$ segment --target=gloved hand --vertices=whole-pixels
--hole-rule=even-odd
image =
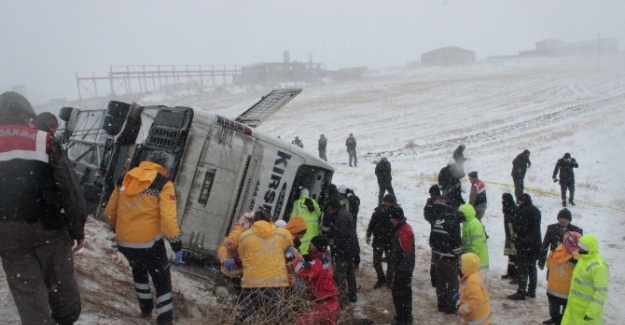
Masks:
[[[232,271],[236,263],[236,262],[235,258],[230,258],[226,260],[221,265],[228,271]]]
[[[589,321],[594,320],[586,315],[584,317],[584,321]]]
[[[558,180],[557,178],[553,178],[553,181],[554,183],[559,181]]]
[[[295,256],[296,252],[294,248],[289,246],[285,251],[285,258],[289,261],[293,260]]]
[[[459,292],[455,292],[452,297],[452,301],[455,303],[459,300],[460,297]]]
[[[173,262],[176,263],[182,263],[183,254],[182,250],[180,250],[175,252],[175,257]]]

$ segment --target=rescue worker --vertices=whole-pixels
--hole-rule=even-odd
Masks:
[[[583,235],[583,229],[572,224],[571,225],[572,217],[572,213],[566,208],[564,208],[557,213],[557,223],[548,225],[540,250],[538,261],[538,267],[543,270],[548,253],[553,250],[562,242],[564,233],[568,231],[574,231]]]
[[[350,133],[348,138],[347,138],[345,143],[349,157],[349,166],[352,167],[352,161],[355,168],[357,165],[357,154],[356,150],[357,144],[356,138],[353,135],[353,133]]]
[[[569,191],[569,203],[574,206],[575,181],[574,168],[578,168],[579,166],[576,160],[572,158],[570,153],[565,153],[563,158],[559,159],[555,165],[553,173],[552,178],[554,182],[559,182],[561,188],[561,192],[562,206],[566,208],[566,202],[567,188]],[[560,174],[560,178],[558,181],[558,172]]]
[[[476,212],[476,218],[481,221],[487,207],[487,202],[486,187],[485,183],[481,181],[478,177],[477,171],[471,171],[468,175],[471,186],[469,198],[469,202],[474,208]]]
[[[366,233],[366,243],[372,245],[373,251],[373,266],[377,275],[377,281],[374,285],[374,289],[380,288],[386,285],[390,287],[393,281],[393,263],[391,263],[391,247],[394,234],[394,228],[390,219],[390,210],[395,206],[396,202],[394,195],[390,194],[386,194],[380,206],[376,207],[371,217]],[[382,260],[383,254],[386,258],[387,262],[387,269],[385,274],[382,264]],[[370,240],[373,234],[373,242]]]
[[[327,138],[323,135],[325,134],[321,134],[319,139],[318,141],[318,145],[319,157],[325,161],[327,161],[326,151],[327,145]]]
[[[489,257],[487,243],[487,239],[483,224],[475,217],[475,211],[472,205],[468,204],[463,204],[458,209],[458,216],[461,223],[462,221],[462,237],[464,252],[467,253],[474,253],[480,257],[480,261],[479,268],[481,271],[489,269]]]
[[[573,325],[582,324],[586,325],[603,324],[603,312],[608,293],[609,271],[608,266],[600,254],[597,238],[591,234],[586,234],[579,239],[578,246],[579,259],[573,272],[567,304],[561,324],[564,325]]]
[[[543,324],[561,324],[563,313],[566,308],[573,270],[578,261],[578,242],[582,234],[574,231],[567,231],[563,236],[563,240],[549,255],[546,262],[547,270],[547,279],[548,283],[547,290],[547,295],[549,303],[549,307],[550,319],[543,321]]]
[[[515,196],[518,202],[520,195],[524,193],[524,179],[527,169],[531,167],[530,155],[530,151],[526,148],[521,154],[517,155],[513,162],[512,161],[513,166],[511,174],[515,188]]]
[[[334,282],[331,260],[326,254],[328,243],[327,239],[323,236],[317,236],[311,239],[308,250],[308,254],[291,262],[290,265],[299,278],[305,282],[308,299],[315,305],[311,310],[302,313],[295,323],[297,325],[321,324],[330,325],[338,325],[337,316],[340,306],[337,296],[338,290]]]
[[[447,314],[455,314],[456,309],[452,301],[453,294],[458,291],[458,277],[459,271],[458,267],[460,257],[463,252],[463,246],[460,225],[456,221],[453,215],[444,213],[436,215],[437,219],[433,223],[431,229],[429,243],[432,250],[434,265],[436,272],[435,280],[438,311]]]
[[[504,217],[503,219],[505,236],[504,255],[508,257],[507,273],[500,277],[505,280],[510,279],[518,284],[516,262],[516,234],[514,228],[514,219],[516,215],[518,207],[512,194],[508,193],[502,193],[502,210]]]
[[[355,274],[355,265],[354,261],[360,252],[357,235],[355,229],[352,224],[353,222],[351,215],[341,205],[337,199],[330,199],[325,208],[325,214],[335,220],[330,231],[333,237],[330,242],[332,255],[334,262],[334,275],[335,283],[339,290],[339,300],[342,307],[346,307],[349,302],[357,302],[357,286]]]
[[[386,192],[395,195],[394,190],[392,184],[392,177],[391,173],[392,171],[391,164],[386,157],[382,157],[380,161],[377,164],[375,170],[375,175],[376,175],[379,188],[378,205],[382,204],[382,200]]]
[[[69,160],[60,143],[49,133],[32,128],[29,123],[36,115],[29,101],[22,95],[10,91],[0,94],[0,183],[2,190],[0,197],[0,236],[3,240],[0,250],[0,255],[7,282],[22,324],[72,324],[79,318],[81,311],[81,300],[75,276],[72,249],[75,253],[85,245],[84,227],[87,217],[82,191]]]
[[[115,232],[118,249],[126,258],[130,264],[142,318],[150,318],[155,307],[149,283],[150,276],[156,292],[157,325],[173,324],[173,299],[170,266],[163,237],[168,240],[175,255],[174,263],[182,262],[182,244],[178,225],[174,184],[169,179],[169,168],[173,162],[170,154],[160,151],[151,151],[139,165],[128,172],[116,185],[105,209],[107,221]]]
[[[466,253],[461,256],[461,267],[462,277],[460,280],[460,291],[458,297],[458,314],[463,319],[464,324],[479,325],[488,325],[492,323],[491,309],[488,288],[484,275],[480,271],[479,266],[483,264],[477,254],[471,253]]]
[[[431,230],[435,222],[439,219],[444,218],[447,212],[447,206],[445,198],[441,196],[440,189],[438,185],[432,185],[429,190],[430,198],[428,198],[424,207],[424,219],[431,225]],[[436,287],[436,281],[435,256],[432,251],[431,259],[430,272],[431,283],[432,287]],[[453,217],[453,213],[449,215]]]
[[[278,228],[271,221],[269,216],[265,211],[259,210],[255,214],[251,228],[243,232],[240,237],[238,252],[242,263],[243,273],[241,283],[242,291],[237,308],[236,323],[243,323],[253,314],[262,314],[269,319],[279,318],[277,304],[283,296],[283,289],[289,287],[288,271],[286,265],[286,260],[295,256],[295,251],[291,235],[286,229]]]
[[[234,287],[236,292],[240,294],[241,287],[240,287],[242,272],[242,267],[238,252],[238,245],[240,234],[244,231],[250,228],[254,216],[254,212],[248,212],[241,217],[238,222],[234,223],[231,231],[218,248],[218,255],[221,265],[221,272],[229,278]]]
[[[309,243],[311,238],[319,235],[319,227],[321,212],[319,205],[314,199],[310,197],[308,189],[302,188],[300,191],[300,197],[293,203],[293,207],[291,213],[291,218],[301,215],[306,223],[306,233],[300,240],[301,243],[298,250],[303,254],[307,253]]]
[[[307,231],[307,224],[305,220],[301,215],[296,215],[298,216],[293,217],[288,221],[284,227],[292,236],[293,244],[294,248],[299,249],[301,246],[301,239],[306,235]],[[299,254],[299,251],[296,253]]]
[[[391,257],[391,263],[393,263],[394,277],[391,290],[396,313],[394,325],[399,325],[412,324],[413,320],[412,309],[412,280],[415,263],[415,243],[414,234],[411,226],[406,221],[402,207],[396,206],[390,209],[391,224],[393,224],[395,235],[392,241]]]
[[[517,253],[518,289],[515,294],[508,296],[509,299],[516,300],[525,300],[526,296],[531,298],[535,298],[537,283],[537,269],[536,265],[541,246],[541,214],[538,208],[533,205],[530,194],[524,193],[518,199],[519,203],[519,207],[515,221],[515,231],[517,235],[516,245]]]

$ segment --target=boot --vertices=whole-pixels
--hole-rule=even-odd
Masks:
[[[375,283],[374,288],[374,289],[378,289],[383,287],[383,286],[387,285],[387,282],[385,278],[381,278]]]
[[[503,274],[505,275],[501,275],[501,279],[508,280],[506,279],[511,279],[512,277],[512,275],[508,274]]]
[[[508,296],[507,298],[513,300],[525,300],[526,298],[526,294],[522,293],[521,293],[517,291],[516,293]]]
[[[555,324],[555,321],[554,320],[550,318],[550,319],[543,321],[542,324],[545,324],[550,325]]]
[[[562,206],[564,207],[568,206],[566,204],[566,201],[562,201]]]

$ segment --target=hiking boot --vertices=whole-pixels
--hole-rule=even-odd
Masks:
[[[507,296],[508,299],[515,300],[524,300],[526,299],[526,295],[517,292],[517,293]]]
[[[570,201],[570,203],[569,201],[570,205],[574,206],[577,205],[573,202],[575,201]]]
[[[549,319],[544,321],[541,323],[544,324],[550,325],[555,324],[555,321],[553,319]]]
[[[387,283],[385,279],[380,279],[375,283],[374,288],[374,289],[378,289],[383,287],[383,286],[387,285]]]
[[[535,292],[528,292],[530,291],[526,292],[526,296],[531,298],[535,298],[536,296]]]

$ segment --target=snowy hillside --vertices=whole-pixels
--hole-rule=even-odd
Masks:
[[[540,271],[537,298],[515,303],[505,298],[517,289],[499,278],[505,271],[507,260],[503,255],[504,239],[500,199],[502,193],[514,191],[510,175],[512,159],[525,149],[530,149],[532,165],[526,177],[526,190],[542,213],[542,234],[553,223],[560,208],[559,186],[550,180],[554,164],[565,152],[570,152],[580,165],[576,172],[576,206],[571,208],[574,224],[599,237],[601,251],[610,267],[610,285],[605,311],[605,324],[625,324],[625,316],[617,309],[625,295],[625,265],[618,251],[625,248],[625,199],[622,194],[625,185],[624,148],[625,128],[625,58],[604,58],[598,71],[596,58],[520,59],[479,63],[466,67],[402,69],[398,68],[375,71],[363,79],[346,82],[306,86],[302,93],[259,128],[289,141],[297,135],[303,140],[304,149],[316,155],[316,142],[322,132],[328,139],[328,159],[335,169],[334,183],[355,189],[362,201],[358,223],[362,255],[361,267],[358,273],[359,296],[353,312],[359,318],[370,318],[377,324],[390,323],[394,314],[390,289],[372,290],[375,274],[371,262],[371,249],[364,241],[367,224],[377,201],[377,185],[373,170],[379,154],[386,155],[393,166],[393,186],[416,235],[417,259],[413,283],[415,324],[460,324],[458,319],[437,312],[435,290],[429,284],[430,251],[427,245],[429,226],[421,214],[428,190],[458,144],[465,143],[466,171],[476,170],[486,183],[489,203],[483,221],[489,236],[490,269],[487,273],[495,324],[537,324],[549,318],[544,271]],[[88,246],[75,256],[83,301],[83,314],[78,324],[149,324],[135,317],[139,314],[126,260],[110,246],[112,236],[104,225],[93,220],[88,223]],[[175,309],[179,324],[213,324],[220,306],[211,286],[174,271]],[[261,90],[211,96],[176,96],[169,94],[154,94],[136,100],[141,104],[191,105],[234,117],[267,92]],[[19,322],[3,273],[0,277],[0,316],[7,325]],[[350,132],[358,139],[358,167],[348,167],[344,141]],[[469,189],[466,177],[462,188]]]

